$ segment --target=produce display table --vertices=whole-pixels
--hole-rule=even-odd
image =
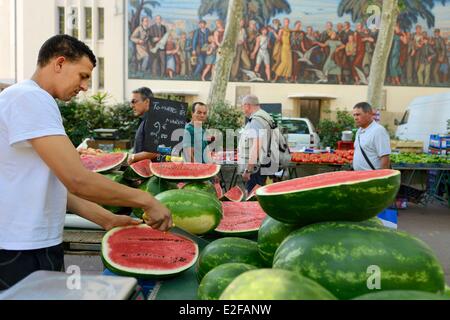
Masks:
[[[447,185],[449,181],[450,175],[450,165],[446,164],[401,164],[393,164],[393,168],[402,172],[404,179],[403,185],[407,187],[412,187],[412,183],[414,179],[418,174],[431,171],[435,171],[437,174],[434,180],[430,183],[428,187],[422,185],[423,193],[419,197],[418,202],[425,206],[432,202],[435,199],[441,202],[447,202],[444,198],[438,194],[439,189],[442,183],[446,186],[447,193],[448,191]]]

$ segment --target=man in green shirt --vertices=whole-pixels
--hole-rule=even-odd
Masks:
[[[200,102],[193,103],[192,112],[192,121],[186,125],[185,130],[183,141],[184,156],[185,162],[203,163],[207,163],[211,161],[210,152],[207,150],[208,142],[205,136],[205,131],[202,125],[207,121],[208,113],[208,108],[204,103]]]

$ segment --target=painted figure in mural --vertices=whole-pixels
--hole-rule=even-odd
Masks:
[[[149,36],[148,29],[150,25],[150,19],[144,15],[141,20],[141,25],[136,28],[133,32],[130,38],[135,45],[136,50],[135,53],[135,60],[137,64],[137,72],[146,72],[149,66],[150,57],[149,52],[148,44]]]
[[[320,42],[324,43],[331,38],[331,35],[333,31],[333,23],[329,21],[326,24],[325,29],[326,30],[322,32],[320,38]]]
[[[291,34],[291,46],[293,57],[292,78],[292,82],[296,83],[298,79],[302,72],[302,68],[301,55],[305,53],[303,41],[304,41],[305,33],[302,29],[302,21],[296,21],[294,25],[294,29]]]
[[[375,50],[375,45],[378,34],[378,30],[374,27],[371,31],[367,28],[364,29],[364,34],[365,52],[363,62],[363,66],[362,64],[364,74],[368,79],[370,72],[370,70],[374,52]]]
[[[217,21],[216,19],[216,28],[214,31],[214,41],[217,48],[220,48],[224,39],[225,29],[224,24],[222,20],[218,19]]]
[[[175,40],[172,32],[169,32],[169,34],[165,48],[166,60],[166,74],[169,78],[173,79],[174,75],[179,73],[180,66],[179,63],[179,59],[177,59],[179,51],[180,51],[179,45]]]
[[[355,51],[356,49],[355,55],[352,66],[352,73],[355,84],[367,84],[366,78],[362,74],[363,66],[363,62],[365,54],[365,43],[367,40],[363,28],[362,23],[356,23],[356,29],[353,35],[356,46]]]
[[[401,85],[400,77],[402,73],[400,61],[401,47],[401,43],[407,43],[407,39],[405,34],[401,31],[399,23],[395,26],[393,44],[391,50],[388,63],[388,80],[391,84],[396,85]]]
[[[255,72],[258,74],[260,70],[260,66],[264,63],[266,78],[269,81],[271,81],[271,67],[269,50],[269,46],[270,38],[269,40],[268,30],[266,27],[262,27],[260,31],[261,34],[257,37],[255,47],[251,55],[252,59],[256,59]]]
[[[419,66],[417,72],[417,76],[419,85],[430,85],[431,73],[431,66],[433,59],[437,56],[433,48],[430,43],[430,40],[426,32],[422,32],[422,38],[418,46],[417,54]]]
[[[281,57],[281,43],[278,39],[277,35],[281,29],[281,23],[279,19],[274,19],[272,22],[272,26],[268,26],[270,42],[269,47],[269,53],[271,54],[272,60],[272,65],[278,65],[279,62]]]
[[[256,44],[256,40],[259,34],[256,21],[254,20],[250,20],[248,24],[247,33],[247,49],[250,56],[251,56],[251,54],[254,50]],[[250,57],[251,64],[251,68],[255,68],[256,63],[255,59]]]
[[[278,64],[274,66],[275,77],[273,81],[274,82],[278,81],[279,78],[283,78],[288,82],[292,74],[292,55],[290,39],[291,31],[289,28],[290,22],[289,18],[285,18],[283,21],[283,28],[278,32],[277,38],[281,43],[281,55],[280,60]]]
[[[440,29],[436,28],[434,31],[434,36],[432,39],[431,43],[436,53],[436,57],[434,60],[433,70],[434,84],[440,84],[448,82],[449,64],[447,52],[447,44],[445,40],[441,35]]]
[[[167,30],[166,26],[163,25],[161,16],[155,16],[155,23],[149,28],[149,32],[151,47],[151,51],[153,55],[152,71],[153,77],[161,77],[164,75],[166,68],[166,57],[165,48],[167,40],[167,35],[166,37]]]
[[[202,81],[206,81],[206,78],[211,71],[211,75],[213,74],[214,70],[214,66],[216,62],[216,57],[218,48],[215,41],[215,37],[211,34],[208,38],[208,44],[202,48],[202,52],[204,49],[206,53],[205,66],[206,64],[204,71],[203,69],[202,77]]]
[[[342,42],[342,41],[338,39],[336,32],[332,32],[329,40],[325,41],[325,43],[317,42],[315,44],[321,47],[329,47],[329,54],[325,63],[323,70],[324,75],[330,79],[329,75],[330,76],[335,76],[337,83],[342,84],[342,79],[341,77],[342,71],[341,67],[337,64],[335,59],[336,55],[339,51],[343,50],[347,47]]]
[[[240,71],[241,69],[250,70],[251,68],[251,64],[249,55],[247,47],[247,34],[245,26],[245,20],[241,18],[240,23],[240,29],[237,41],[236,52],[235,56],[231,70],[231,80],[235,81],[239,80]]]
[[[192,45],[193,49],[191,55],[196,57],[196,64],[193,76],[198,79],[201,75],[205,66],[206,54],[206,50],[201,49],[208,45],[208,39],[211,32],[207,27],[207,23],[204,19],[199,22],[199,28],[194,31]]]
[[[186,32],[182,32],[180,35],[179,39],[177,41],[177,45],[179,49],[178,52],[178,60],[180,65],[179,68],[179,75],[183,77],[186,77],[188,68],[188,62],[186,54],[187,53],[186,48],[187,50],[187,37]]]

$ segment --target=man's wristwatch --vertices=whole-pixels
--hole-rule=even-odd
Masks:
[[[131,161],[134,162],[135,158],[135,154],[131,154],[130,157]]]

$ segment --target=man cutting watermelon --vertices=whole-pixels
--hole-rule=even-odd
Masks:
[[[126,187],[85,169],[82,164],[78,153],[65,133],[62,118],[55,99],[69,101],[81,91],[87,91],[92,71],[96,64],[96,58],[90,49],[83,43],[72,37],[65,35],[59,35],[48,39],[40,49],[37,68],[32,78],[10,87],[0,94],[0,290],[7,289],[37,270],[62,271],[64,262],[63,233],[66,210],[79,215],[109,230],[115,227],[140,224],[129,217],[114,215],[99,205],[123,206],[144,209],[147,223],[153,228],[165,231],[172,227],[173,223],[169,210],[146,192]]]

